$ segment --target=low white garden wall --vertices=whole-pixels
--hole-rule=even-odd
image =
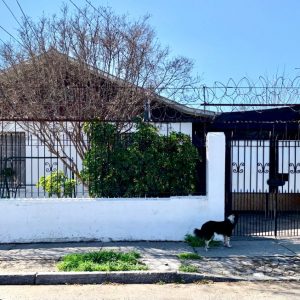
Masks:
[[[0,206],[1,215],[0,222],[0,243],[45,242],[70,241],[84,241],[97,240],[106,241],[135,240],[165,240],[176,241],[183,240],[186,233],[192,233],[193,229],[209,219],[222,220],[224,216],[224,185],[225,163],[225,139],[223,134],[219,133],[208,134],[207,145],[208,149],[207,158],[207,196],[195,196],[160,198],[135,198],[111,199],[0,199]]]
[[[206,197],[174,197],[163,199],[90,199],[53,199],[9,200],[0,202],[0,209],[4,214],[0,221],[0,241],[6,243],[13,242],[68,241],[101,240],[105,241],[114,240],[182,240],[185,234],[192,231],[195,227],[200,225],[201,220],[205,219],[210,208]]]

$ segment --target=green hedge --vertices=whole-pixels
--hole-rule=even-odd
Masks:
[[[195,192],[196,172],[196,163],[199,158],[197,149],[193,145],[189,136],[181,133],[172,132],[169,136],[162,136],[158,134],[158,130],[153,126],[149,124],[141,122],[136,122],[136,131],[129,134],[120,134],[115,125],[107,123],[93,122],[85,125],[85,131],[88,135],[90,143],[90,148],[87,152],[83,164],[84,166],[82,175],[89,188],[89,192],[92,197],[142,197],[147,196],[151,197],[177,195],[187,195]]]

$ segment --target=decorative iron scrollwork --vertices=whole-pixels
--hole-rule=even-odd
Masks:
[[[257,172],[261,174],[264,173],[266,174],[269,173],[269,168],[268,170],[269,166],[269,163],[264,163],[266,164],[261,163],[257,163]]]
[[[300,163],[295,164],[293,163],[289,163],[289,173],[294,174],[299,174],[300,172]],[[299,170],[298,168],[299,166]]]
[[[244,172],[244,168],[242,167],[245,167],[245,163],[243,162],[239,164],[235,162],[233,162],[232,165],[233,169],[232,167],[232,172],[235,173],[242,173]]]
[[[52,172],[57,171],[57,164],[58,166],[57,162],[49,163],[51,162],[45,162],[45,171],[48,173]]]

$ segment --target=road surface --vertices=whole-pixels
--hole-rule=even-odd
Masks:
[[[300,284],[296,282],[286,282],[252,283],[248,282],[232,283],[209,283],[205,282],[196,284],[167,284],[143,285],[117,285],[113,284],[101,285],[85,285],[43,286],[0,286],[0,300],[17,300],[40,300],[45,299],[54,300],[58,299],[69,300],[75,300],[79,299],[88,300],[96,299],[111,300],[143,300],[145,299],[162,300],[211,299],[228,299],[232,300],[237,299],[239,300],[244,299],[290,299],[300,299]]]

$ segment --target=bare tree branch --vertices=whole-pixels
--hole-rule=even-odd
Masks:
[[[37,22],[32,21],[23,11],[18,2],[24,16],[19,22],[18,35],[13,42],[4,43],[0,48],[0,118],[8,120],[18,120],[20,125],[45,143],[51,153],[59,157],[70,170],[80,179],[80,170],[65,151],[62,136],[67,137],[74,145],[82,160],[88,146],[82,130],[83,121],[129,121],[139,115],[143,115],[145,102],[152,103],[152,107],[159,105],[158,94],[186,103],[191,100],[191,90],[184,87],[195,87],[200,81],[191,75],[193,64],[189,59],[182,57],[172,57],[168,48],[160,45],[153,30],[148,23],[148,15],[136,21],[132,21],[126,16],[118,16],[111,9],[104,7],[95,8],[90,5],[82,8],[77,7],[75,13],[71,13],[66,5],[62,8],[60,16],[43,17]],[[50,120],[57,121],[54,127]],[[21,122],[25,120],[41,122]]]

